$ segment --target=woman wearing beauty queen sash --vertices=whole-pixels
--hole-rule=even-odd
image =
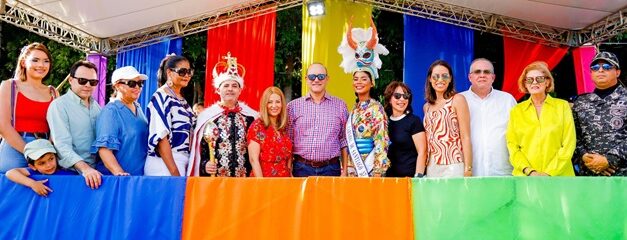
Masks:
[[[251,170],[251,166],[248,160],[246,133],[253,120],[258,116],[257,112],[238,100],[241,90],[244,86],[243,78],[245,74],[245,68],[229,53],[224,57],[225,61],[218,62],[213,68],[213,85],[221,100],[200,113],[194,131],[191,148],[190,165],[187,172],[187,176],[247,177]]]
[[[388,51],[383,45],[379,44],[376,28],[371,19],[371,27],[367,29],[357,28],[353,29],[350,22],[348,30],[341,44],[338,48],[338,52],[344,57],[340,66],[344,68],[345,72],[353,74],[353,86],[358,99],[350,115],[345,128],[350,160],[347,165],[348,176],[371,177],[383,177],[390,164],[387,154],[389,139],[387,131],[387,118],[382,105],[370,96],[370,92],[373,87],[378,76],[378,70],[382,64],[378,54],[388,55]]]

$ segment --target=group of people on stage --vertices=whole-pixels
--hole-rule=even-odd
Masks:
[[[425,86],[424,121],[415,115],[411,106],[413,93],[403,82],[392,82],[385,88],[383,105],[371,96],[382,63],[378,55],[389,52],[379,41],[375,25],[365,29],[350,27],[337,50],[344,58],[340,66],[351,75],[357,101],[350,111],[342,100],[329,94],[325,88],[331,77],[322,63],[308,65],[306,76],[307,94],[288,103],[280,88],[268,87],[261,96],[258,113],[238,98],[245,85],[245,69],[229,52],[213,69],[212,84],[221,100],[202,110],[203,105],[191,107],[182,95],[181,89],[187,86],[194,73],[189,61],[183,56],[170,55],[163,58],[157,76],[162,85],[152,96],[146,112],[136,102],[148,77],[130,66],[115,69],[110,80],[115,93],[111,101],[102,109],[91,96],[99,81],[96,67],[88,61],[78,61],[71,67],[69,78],[70,90],[61,97],[53,87],[42,84],[51,67],[51,55],[45,45],[34,43],[23,48],[18,59],[14,78],[0,84],[0,134],[4,137],[0,146],[0,172],[5,172],[8,178],[31,188],[42,196],[52,191],[44,184],[46,180],[36,181],[27,176],[35,174],[81,174],[90,188],[98,188],[102,182],[101,175],[257,177],[351,176],[368,177],[404,177],[521,176],[623,176],[627,175],[627,91],[618,81],[620,66],[615,54],[607,52],[598,53],[590,64],[591,75],[596,87],[595,92],[579,96],[571,107],[568,102],[551,96],[555,82],[545,62],[534,62],[525,67],[518,80],[519,90],[530,95],[529,99],[517,104],[512,95],[492,88],[495,77],[493,66],[489,60],[480,57],[472,62],[468,76],[471,88],[459,94],[455,92],[452,67],[443,60],[434,61],[429,68]]]

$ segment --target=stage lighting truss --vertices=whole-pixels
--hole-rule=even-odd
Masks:
[[[609,16],[604,19],[585,28],[581,30],[577,40],[578,45],[581,45],[589,43],[593,44],[602,42],[620,34],[627,32],[627,7]]]
[[[354,0],[358,2],[371,5],[379,9],[415,16],[495,34],[500,35],[506,35],[513,38],[555,46],[556,45],[579,46],[588,43],[596,44],[623,32],[627,31],[627,24],[625,19],[627,12],[627,8],[622,9],[616,13],[582,30],[572,30],[554,27],[495,14],[458,6],[439,1],[431,0]]]
[[[179,20],[166,24],[156,26],[109,38],[112,52],[119,52],[131,50],[152,44],[158,42],[167,37],[174,38],[193,34],[251,18],[269,13],[303,5],[301,0],[272,0],[270,1],[258,1],[215,11],[197,16]]]
[[[86,52],[94,51],[108,55],[130,50],[153,44],[167,38],[177,38],[248,19],[265,14],[303,5],[303,0],[261,0],[218,10],[212,12],[159,25],[108,38],[99,38],[17,0],[0,0],[0,7],[4,5],[4,12],[0,10],[0,20],[4,21],[79,50]],[[350,0],[356,2],[371,5],[378,9],[416,16],[500,35],[505,35],[524,40],[550,45],[580,46],[584,44],[597,44],[619,34],[627,32],[627,7],[581,30],[571,30],[553,27],[453,5],[433,0]]]
[[[103,40],[68,24],[52,16],[35,9],[26,4],[13,0],[0,0],[3,4],[0,4],[3,8],[0,12],[0,20],[32,32],[39,35],[53,40],[68,46],[85,52],[102,50]]]

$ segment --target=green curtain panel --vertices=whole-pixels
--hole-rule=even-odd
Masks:
[[[627,209],[624,205],[627,201],[627,178],[589,178],[585,177],[571,178],[552,178],[497,177],[491,178],[425,179],[412,179],[412,193],[415,239],[624,239],[627,228]]]

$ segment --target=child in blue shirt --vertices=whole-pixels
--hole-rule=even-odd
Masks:
[[[24,150],[24,155],[28,162],[28,168],[17,168],[9,170],[6,174],[7,178],[15,182],[30,188],[36,193],[41,196],[47,197],[48,193],[53,190],[44,184],[49,180],[47,179],[37,181],[28,177],[32,175],[74,175],[77,173],[62,169],[57,165],[56,151],[54,147],[48,140],[42,139],[37,139],[26,144]]]

